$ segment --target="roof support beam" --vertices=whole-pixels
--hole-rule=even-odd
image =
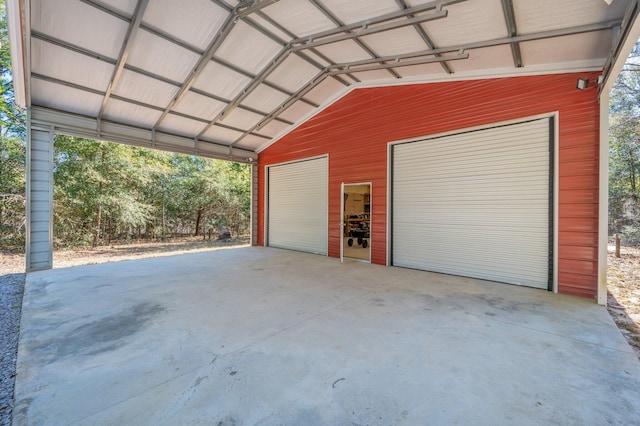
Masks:
[[[529,34],[470,43],[440,48],[429,49],[395,56],[397,60],[447,53],[458,52],[462,52],[468,50],[505,45],[515,43],[547,39],[585,33],[600,31],[610,29],[620,25],[620,21],[609,21],[607,22],[597,23],[555,30],[551,30],[534,33]],[[371,60],[364,60],[362,61],[356,61],[349,64],[352,66],[360,64],[368,64]]]
[[[148,4],[148,0],[138,0],[133,16],[129,24],[121,50],[118,57],[117,64],[114,70],[108,86],[97,118],[100,119],[103,115],[112,92],[118,83],[125,65],[137,31],[139,28],[145,11]]]
[[[156,130],[160,124],[177,103],[183,98],[200,75],[233,28],[237,19],[234,14],[230,14],[225,21],[219,31],[213,39],[206,50],[202,55],[174,98],[165,109],[163,113],[153,126],[153,130]]]
[[[276,118],[280,113],[288,108],[319,84],[327,78],[331,76],[323,70],[319,73],[306,85],[300,89],[290,98],[283,104],[272,111],[269,115],[246,131],[230,145],[233,146],[240,142],[243,138],[261,128]]]
[[[335,16],[327,10],[327,8],[322,5],[319,0],[308,0],[313,5],[319,10],[336,25],[342,28],[345,24],[341,21]],[[356,38],[355,41],[358,45],[370,55],[375,58],[379,56],[359,38]],[[392,69],[388,69],[388,72],[395,78],[402,78]]]
[[[264,13],[259,11],[256,15],[263,19],[270,24],[277,28],[281,31],[286,34],[293,39],[299,38],[297,36],[284,27]],[[319,69],[323,69],[325,66],[318,63],[309,57],[305,53],[301,52],[294,52],[299,57],[315,66]],[[309,49],[311,53],[317,56],[328,64],[333,62],[329,58],[317,49]],[[334,77],[335,80],[344,85],[349,87],[349,83],[343,79],[339,77]],[[354,81],[359,82],[355,77],[350,76]],[[250,21],[250,20],[245,18],[245,21]]]
[[[414,27],[429,49],[435,48],[435,44],[433,42],[430,37],[422,26],[418,24],[415,24]],[[448,74],[453,74],[453,72],[449,66],[444,60],[440,64],[444,71]],[[403,11],[409,7],[406,4],[405,0],[396,0],[396,2]],[[409,14],[408,17],[413,17],[413,14]]]
[[[282,46],[287,45],[288,41],[283,40],[279,37],[252,19],[245,15],[241,17],[245,23],[257,30]],[[260,10],[256,10],[254,13],[293,39],[297,38],[297,37],[277,22]],[[296,52],[297,56],[304,60],[313,66],[319,69],[323,69],[324,66],[320,64],[301,52]],[[230,12],[234,9],[222,0],[211,0],[211,1]],[[318,51],[314,51],[315,54],[330,63],[331,61]],[[350,85],[342,79],[337,78],[338,81],[345,85]]]
[[[265,68],[257,75],[254,78],[241,93],[232,100],[197,136],[199,138],[203,136],[215,123],[225,118],[252,92],[261,84],[265,81],[268,75],[284,62],[290,53],[289,47],[286,47],[281,50],[277,57],[270,62],[268,66]]]
[[[349,72],[357,72],[397,67],[402,67],[406,66],[419,65],[464,59],[468,59],[469,54],[462,52],[456,55],[446,56],[435,56],[425,57],[401,61],[399,57],[393,56],[352,62],[332,65],[327,68],[329,74],[341,74]]]
[[[276,58],[256,76],[252,80],[246,88],[235,98],[196,137],[202,137],[213,125],[226,117],[254,90],[261,84],[265,82],[266,78],[293,52],[343,40],[352,39],[365,35],[402,27],[448,16],[446,10],[441,9],[444,4],[454,3],[466,0],[441,0],[401,11],[386,14],[376,18],[348,25],[343,25],[336,28],[303,38],[296,39],[285,45]],[[407,13],[416,13],[435,10],[431,15],[422,15],[406,19]],[[379,63],[383,61],[374,54],[373,63]],[[330,72],[329,75],[350,74],[348,72]],[[387,65],[379,66],[378,69],[389,69],[394,67]],[[376,25],[374,28],[369,25]],[[301,46],[294,46],[301,43]]]
[[[388,23],[380,23],[390,20],[388,19],[374,23],[366,21],[340,27],[335,30],[331,30],[301,39],[291,41],[293,51],[297,51],[329,44],[341,41],[353,39],[363,36],[400,28],[438,19],[446,18],[447,14],[447,10],[438,10],[431,14],[427,15],[420,15],[405,19],[393,21]]]
[[[239,18],[256,12],[279,0],[245,0],[233,9],[214,38],[207,48],[173,100],[168,105],[163,113],[156,123],[153,128],[155,130],[175,105],[179,103],[204,70],[209,61],[212,59],[217,51],[228,36]]]
[[[236,8],[236,16],[241,17],[245,17],[279,1],[280,0],[246,0],[241,2]]]
[[[502,0],[502,7],[509,37],[517,37],[517,28],[514,8],[513,5],[513,0]],[[519,43],[515,42],[510,44],[514,62],[514,66],[517,68],[523,67],[522,57]]]

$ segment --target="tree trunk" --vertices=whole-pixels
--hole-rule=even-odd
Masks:
[[[166,213],[166,209],[164,200],[163,198],[162,209],[162,214],[161,233],[161,240],[164,241],[165,239],[165,229]]]
[[[197,212],[197,215],[195,225],[194,237],[200,236],[199,235],[199,233],[200,225],[203,213],[203,209],[199,209]]]
[[[93,243],[93,247],[97,247],[100,237],[101,226],[102,206],[100,202],[99,202],[96,213],[95,227],[94,234]],[[100,160],[101,166],[104,162],[106,155],[105,148],[103,144],[100,155]],[[98,201],[102,194],[103,189],[103,185],[102,180],[99,184],[98,193]]]
[[[96,216],[94,230],[94,236],[92,246],[96,247],[100,238],[101,219],[102,211],[102,207],[99,203],[96,213]]]

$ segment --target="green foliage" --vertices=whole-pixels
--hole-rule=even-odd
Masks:
[[[630,225],[624,226],[621,233],[622,242],[626,245],[640,245],[640,222],[637,222]]]
[[[3,247],[12,249],[24,247],[25,195],[25,174],[24,113],[14,105],[13,83],[11,76],[11,66],[6,19],[6,11],[5,2],[0,0],[0,237],[3,243]]]
[[[634,240],[634,229],[640,228],[640,164],[640,44],[637,43],[631,55],[618,78],[611,92],[610,104],[609,190],[609,216],[612,223],[611,232],[620,232],[628,228],[624,233],[628,234],[627,243]]]
[[[226,228],[238,235],[246,231],[249,225],[250,185],[249,166],[179,154],[172,154],[123,145],[57,135],[54,145],[54,199],[55,207],[54,232],[57,245],[95,245],[108,243],[115,239],[164,238],[175,235],[197,235]]]

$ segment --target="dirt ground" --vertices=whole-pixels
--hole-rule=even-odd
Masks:
[[[636,352],[640,359],[640,247],[621,247],[621,258],[615,258],[615,248],[610,246],[608,252],[608,309],[610,314],[631,346]]]
[[[84,265],[163,256],[191,253],[214,250],[229,247],[245,246],[249,244],[248,237],[226,240],[205,240],[197,237],[176,239],[165,242],[138,242],[127,244],[117,244],[106,246],[54,251],[53,268],[61,268]],[[0,275],[15,273],[23,273],[25,269],[25,261],[24,254],[4,253],[0,252]]]

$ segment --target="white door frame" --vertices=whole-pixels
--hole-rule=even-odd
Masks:
[[[391,247],[392,239],[392,229],[391,225],[393,210],[393,173],[392,156],[391,154],[393,145],[408,142],[416,142],[422,140],[487,129],[492,127],[516,124],[527,121],[545,118],[549,118],[553,120],[554,127],[553,144],[553,164],[549,165],[553,168],[553,233],[552,237],[553,245],[553,266],[552,287],[551,291],[558,294],[558,252],[559,246],[558,242],[559,200],[559,149],[560,141],[559,137],[560,121],[560,115],[558,110],[547,113],[480,125],[476,126],[401,140],[391,141],[387,143],[387,199],[386,248],[386,266],[392,265],[392,251]]]
[[[340,229],[340,259],[342,264],[344,261],[344,229],[346,225],[344,221],[344,193],[346,185],[347,186],[369,185],[369,201],[370,205],[369,218],[369,231],[370,235],[369,240],[369,259],[361,259],[349,258],[351,259],[367,263],[371,263],[371,248],[373,244],[372,222],[373,216],[371,206],[373,205],[372,198],[372,182],[368,182],[347,183],[343,182],[341,184],[341,198],[340,221],[339,225]]]
[[[326,158],[327,162],[326,169],[327,167],[327,193],[329,193],[329,154],[323,154],[315,156],[308,157],[276,163],[264,165],[264,181],[263,185],[264,190],[263,199],[263,235],[264,247],[269,247],[269,169],[272,167],[279,166]],[[327,254],[324,256],[328,256],[328,239],[329,223],[327,219],[326,229],[327,247]],[[329,201],[327,197],[327,204],[326,208],[327,218],[329,218]]]

